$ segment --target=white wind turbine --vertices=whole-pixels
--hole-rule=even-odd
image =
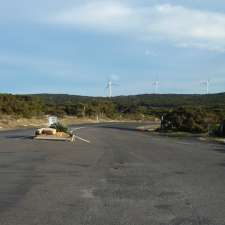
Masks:
[[[107,84],[106,88],[108,91],[108,97],[111,98],[112,96],[112,86],[113,84],[111,80],[109,80]]]
[[[201,82],[201,85],[203,85],[205,89],[205,94],[209,94],[209,90],[211,81],[208,79],[209,80],[205,80]]]
[[[158,80],[157,80],[152,83],[152,84],[154,88],[154,94],[157,94],[159,90],[159,84],[160,84]]]
[[[112,81],[114,80],[118,80],[118,76],[114,75],[112,75],[109,79],[107,83],[106,89],[108,90],[108,97],[111,98],[112,98],[113,94],[113,92],[112,87],[115,86],[119,86]]]

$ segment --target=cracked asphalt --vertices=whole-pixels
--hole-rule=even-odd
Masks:
[[[156,136],[143,132],[135,131],[136,124],[100,124],[98,125],[85,125],[84,129],[77,130],[77,134],[83,138],[90,140],[90,144],[78,140],[74,143],[64,142],[38,141],[31,138],[34,132],[32,129],[0,132],[0,225],[225,225],[225,146],[211,143],[206,143],[188,138],[179,139]]]

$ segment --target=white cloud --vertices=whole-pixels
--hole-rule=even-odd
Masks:
[[[148,28],[148,32],[151,34],[155,34],[161,37],[165,37],[173,41],[175,41],[177,46],[182,47],[191,47],[195,48],[206,49],[214,51],[224,51],[225,47],[225,15],[220,13],[188,9],[181,6],[163,5],[153,7],[151,10],[150,16],[153,22],[151,22]]]
[[[84,28],[92,28],[100,30],[113,31],[119,31],[121,32],[124,28],[127,32],[128,29],[133,29],[135,25],[138,21],[138,13],[132,8],[117,2],[118,3],[112,2],[89,2],[89,3],[72,8],[58,13],[49,18],[49,22],[64,25],[72,26],[76,26]]]
[[[225,51],[225,14],[214,12],[197,10],[169,4],[158,5],[149,7],[135,6],[114,2],[99,1],[95,2],[82,4],[75,8],[64,10],[53,15],[48,18],[49,23],[78,27],[84,29],[92,29],[104,32],[114,32],[132,35],[141,39],[159,39],[172,41],[177,47],[188,47],[211,50],[214,51]]]

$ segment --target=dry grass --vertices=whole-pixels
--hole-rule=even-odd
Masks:
[[[0,130],[12,129],[19,128],[36,128],[47,127],[48,125],[48,117],[46,116],[41,117],[25,118],[19,118],[11,116],[5,115],[1,115],[0,118]],[[66,117],[59,119],[60,123],[64,124],[65,125],[71,125],[87,123],[91,123],[108,122],[132,122],[130,121],[113,120],[105,119],[101,119],[99,120],[87,118],[79,118],[70,116],[66,116]]]
[[[9,129],[17,128],[34,127],[39,127],[46,126],[47,124],[47,117],[37,118],[29,118],[31,119],[23,118],[19,118],[11,116],[3,115],[1,115],[0,118],[0,130]]]

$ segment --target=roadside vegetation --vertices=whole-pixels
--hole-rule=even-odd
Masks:
[[[204,133],[208,131],[208,119],[209,119],[207,114],[204,110],[197,108],[196,109],[192,108],[183,108],[183,107],[171,111],[162,116],[161,129],[163,131],[178,131],[194,133]]]
[[[69,132],[69,128],[66,126],[60,123],[57,123],[53,124],[49,127],[54,129],[58,132],[70,133]]]
[[[210,128],[209,135],[213,137],[225,137],[225,120],[220,123],[218,124],[213,124]]]
[[[10,115],[19,118],[23,117],[26,118],[30,118],[34,116],[38,116],[43,115],[44,111],[44,106],[43,102],[39,97],[31,96],[12,95],[6,94],[0,94],[0,116],[6,115]]]
[[[28,95],[20,95],[0,94],[0,121],[10,116],[17,119],[26,118],[40,118],[46,115],[55,115],[61,118],[72,117],[79,119],[90,119],[99,120],[103,119],[120,120],[161,120],[163,117],[161,131],[178,131],[194,133],[208,133],[213,136],[224,136],[225,104],[225,93],[220,94],[200,95],[148,95],[126,96],[122,96],[111,98],[78,96],[72,95],[54,95],[50,94]]]
[[[201,107],[189,108],[191,107],[179,107],[181,108],[174,109],[169,112],[165,113],[165,114],[162,118],[161,123],[161,127],[158,131],[165,132],[186,132],[196,134],[201,134],[206,133],[210,136],[215,137],[225,137],[225,118],[223,114],[219,113],[219,114],[214,111],[212,111],[206,110]]]

